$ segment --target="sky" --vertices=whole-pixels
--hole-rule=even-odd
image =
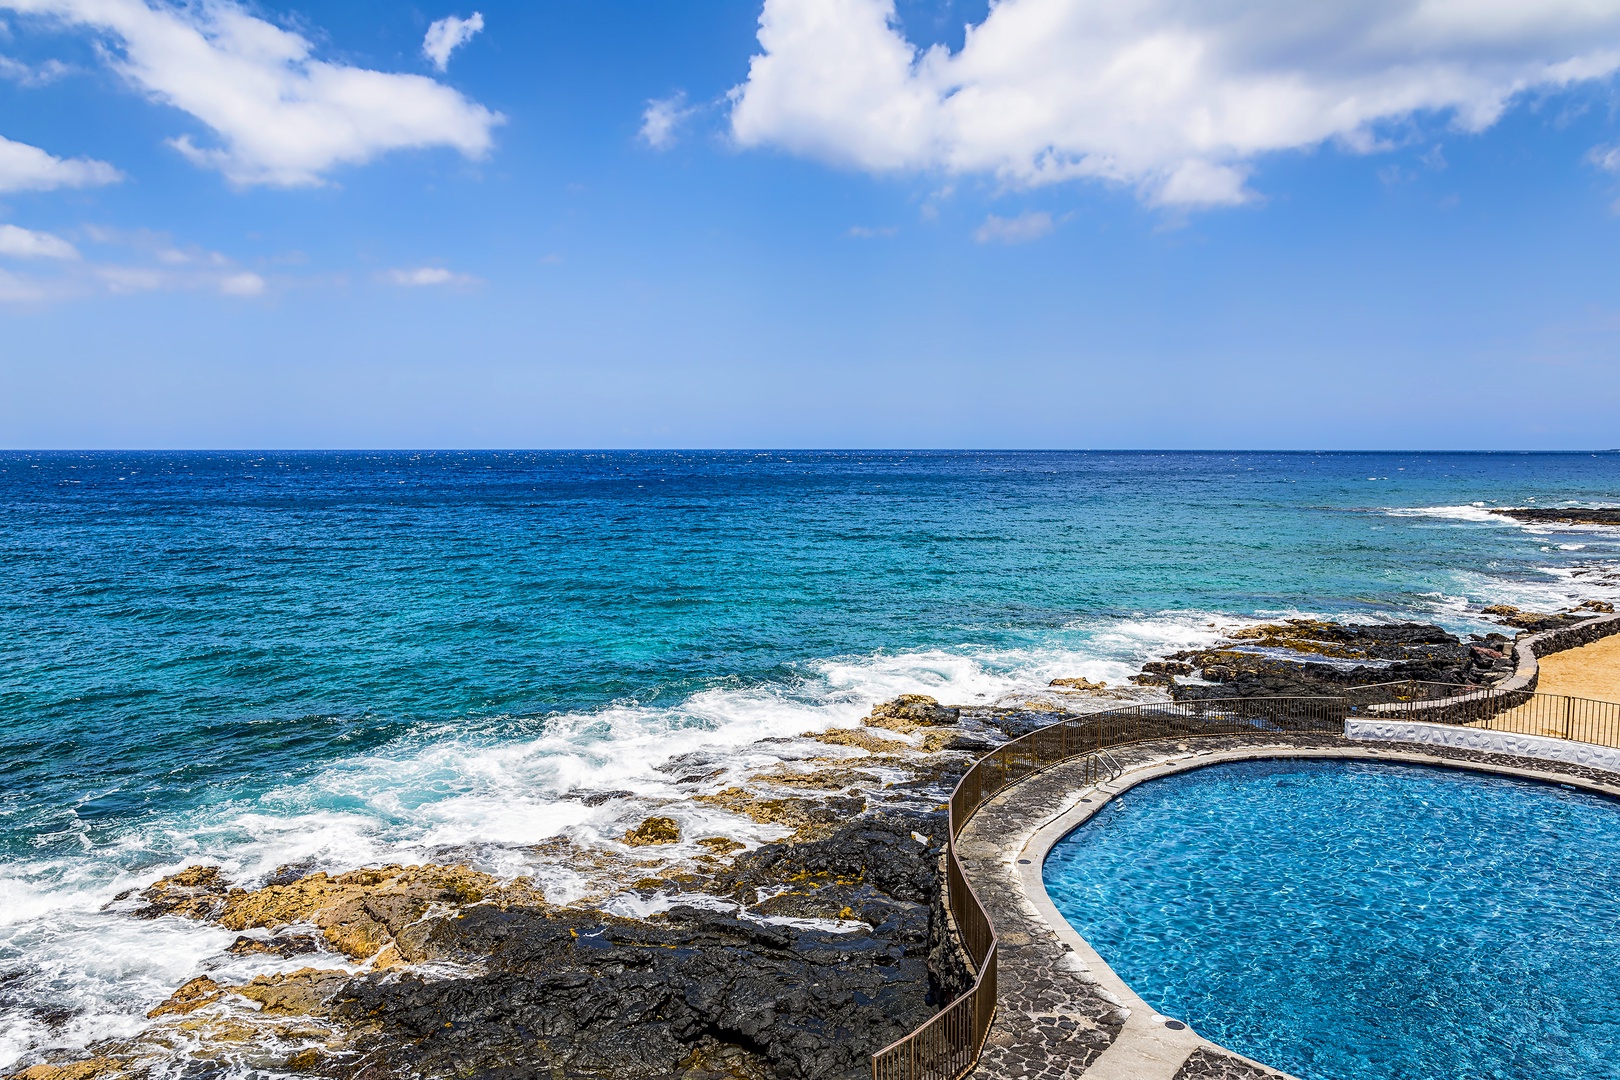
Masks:
[[[1620,0],[1134,0],[762,0],[421,3],[199,0],[0,0],[0,446],[14,448],[839,447],[1604,449],[1620,442]]]

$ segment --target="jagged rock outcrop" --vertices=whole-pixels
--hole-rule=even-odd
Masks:
[[[1490,513],[1511,518],[1528,524],[1547,524],[1620,525],[1620,508],[1573,508],[1512,508],[1490,509]]]

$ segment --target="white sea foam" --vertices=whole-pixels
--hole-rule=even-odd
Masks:
[[[1482,502],[1468,504],[1420,507],[1384,507],[1379,511],[1389,516],[1428,518],[1480,524],[1487,524],[1520,530],[1538,535],[1555,533],[1586,532],[1611,536],[1615,534],[1616,526],[1587,523],[1527,522],[1494,511],[1502,508]],[[1605,502],[1581,504],[1608,509],[1616,508]],[[1558,506],[1548,506],[1541,509],[1558,509]]]
[[[1473,504],[1423,507],[1391,507],[1382,509],[1383,513],[1397,517],[1423,517],[1483,524],[1492,524],[1507,527],[1520,527],[1521,523],[1512,518],[1491,512],[1491,507],[1484,503],[1478,502]]]
[[[696,853],[690,839],[719,833],[755,844],[782,836],[784,829],[739,818],[689,797],[741,782],[750,775],[810,756],[859,756],[863,752],[796,739],[804,733],[858,725],[873,703],[907,692],[925,692],[950,703],[990,703],[1042,691],[1053,677],[1076,676],[1119,682],[1164,650],[1213,641],[1232,620],[1196,611],[1068,629],[1074,643],[1021,651],[972,645],[912,653],[842,657],[805,665],[791,684],[706,689],[674,705],[617,704],[600,710],[548,718],[536,734],[505,737],[489,725],[470,733],[445,725],[289,781],[256,798],[229,801],[163,819],[77,854],[8,865],[0,870],[0,971],[23,972],[0,1002],[0,1070],[33,1060],[45,1049],[78,1049],[97,1039],[131,1035],[144,1025],[143,1014],[187,979],[204,972],[242,977],[276,968],[262,956],[237,959],[222,953],[235,934],[177,918],[143,921],[104,907],[118,894],[198,862],[218,864],[234,880],[251,882],[288,863],[337,870],[391,862],[464,861],[502,876],[535,875],[551,899],[566,903],[596,886],[586,871],[533,848],[544,840],[565,836],[577,845],[615,847],[622,833],[652,811],[676,818],[688,841],[658,854]],[[625,913],[651,902],[626,892],[608,902]],[[533,719],[513,720],[513,731],[536,731]],[[322,955],[323,967],[342,958]]]
[[[907,692],[925,692],[952,704],[1011,702],[1045,690],[1051,678],[1078,676],[1117,684],[1165,651],[1203,646],[1257,620],[1192,610],[1102,620],[1061,628],[1050,646],[1013,649],[970,644],[921,652],[838,657],[804,665],[796,678],[783,684],[706,689],[676,704],[618,704],[591,712],[512,720],[510,736],[487,724],[472,732],[445,724],[289,781],[256,798],[229,801],[151,824],[73,856],[0,867],[0,971],[24,971],[0,1001],[0,1069],[28,1063],[48,1048],[81,1048],[95,1039],[127,1035],[143,1026],[143,1014],[187,979],[201,973],[242,978],[276,968],[263,957],[231,958],[222,952],[235,935],[174,917],[144,922],[103,908],[115,895],[197,862],[217,863],[234,880],[251,882],[290,862],[334,870],[393,862],[462,861],[503,876],[534,875],[553,901],[568,902],[599,886],[588,871],[535,846],[553,838],[621,850],[617,838],[651,812],[673,816],[682,827],[684,842],[657,855],[694,854],[693,838],[721,834],[754,844],[782,836],[783,829],[738,818],[690,796],[734,785],[751,775],[813,756],[860,756],[861,752],[798,739],[804,733],[858,725],[873,703]],[[605,903],[628,915],[664,903],[624,891]],[[1266,618],[1333,614],[1279,610]],[[321,956],[321,966],[335,966],[341,957]]]

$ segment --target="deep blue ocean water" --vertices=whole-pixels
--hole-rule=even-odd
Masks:
[[[1620,801],[1567,788],[1435,768],[1322,762],[1275,761],[1216,766],[1151,782],[1125,793],[1054,849],[1043,872],[1058,909],[1149,1004],[1208,1038],[1306,1080],[1506,1080],[1524,1077],[1577,1080],[1620,1077],[1620,910]]]
[[[142,924],[101,908],[115,895],[196,860],[216,861],[244,881],[293,860],[336,869],[386,860],[453,858],[505,873],[534,872],[562,899],[583,888],[566,867],[533,865],[532,844],[560,834],[585,844],[616,835],[655,806],[688,796],[657,766],[693,750],[726,752],[740,773],[769,765],[772,739],[856,721],[873,701],[916,690],[954,701],[996,700],[1071,674],[1119,681],[1162,652],[1207,640],[1242,619],[1307,614],[1368,619],[1418,618],[1472,631],[1482,602],[1545,607],[1611,592],[1620,543],[1611,529],[1527,528],[1486,512],[1490,505],[1620,504],[1620,454],[696,453],[437,453],[0,453],[0,1068],[35,1049],[121,1033],[221,947],[221,931],[168,921]],[[584,788],[632,793],[591,806],[565,795]]]

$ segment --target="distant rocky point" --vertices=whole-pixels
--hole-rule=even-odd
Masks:
[[[1490,509],[1489,513],[1512,518],[1521,522],[1533,524],[1563,524],[1620,525],[1620,509],[1610,508],[1514,508]]]

